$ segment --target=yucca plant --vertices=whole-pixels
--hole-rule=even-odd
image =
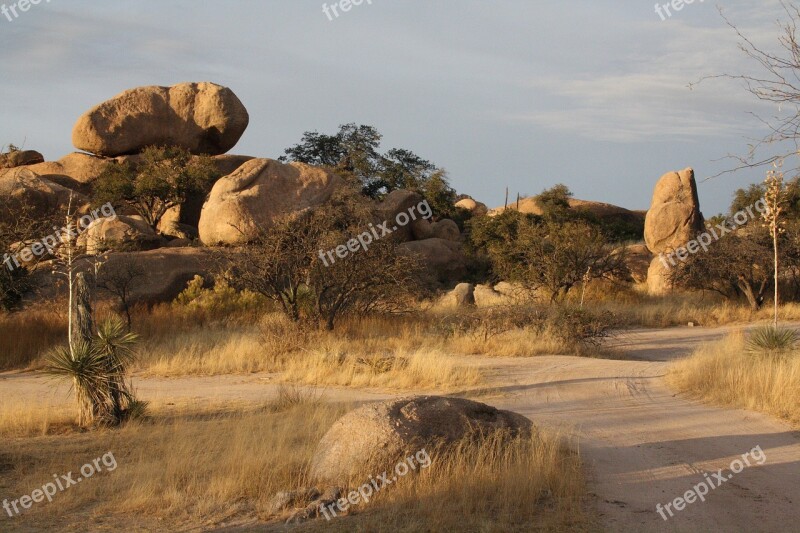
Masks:
[[[95,343],[96,349],[103,354],[106,365],[106,369],[108,380],[109,398],[111,403],[109,411],[105,415],[111,415],[111,423],[119,423],[124,419],[126,407],[135,400],[130,388],[125,381],[128,366],[135,361],[135,353],[132,348],[138,342],[138,336],[128,331],[125,323],[116,317],[100,324],[97,329],[97,337]]]
[[[101,411],[101,406],[108,401],[109,382],[106,359],[103,353],[92,343],[81,341],[76,341],[71,349],[67,346],[57,347],[47,357],[47,363],[46,372],[55,376],[71,379],[78,406],[78,424],[83,427],[91,426]]]
[[[99,324],[97,336],[91,342],[83,341],[76,341],[71,350],[67,347],[60,347],[48,354],[46,371],[51,375],[71,379],[79,409],[78,422],[83,428],[99,423],[110,425],[117,425],[134,413],[141,413],[147,405],[136,399],[130,387],[125,380],[128,366],[135,360],[134,346],[138,339],[136,335],[126,331],[125,324],[117,318]]]
[[[798,343],[798,335],[797,331],[787,328],[778,328],[773,325],[769,325],[756,328],[749,335],[746,342],[747,351],[754,353],[781,354],[790,352],[796,348]]]

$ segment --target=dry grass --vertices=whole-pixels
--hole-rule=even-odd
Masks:
[[[585,490],[580,458],[566,447],[558,435],[534,433],[533,439],[520,439],[510,442],[495,436],[479,443],[466,442],[450,453],[444,454],[431,453],[433,464],[418,475],[401,478],[387,493],[378,493],[376,499],[353,508],[350,515],[325,522],[312,523],[300,531],[358,531],[381,532],[456,531],[472,532],[587,531],[588,523],[583,508]]]
[[[41,436],[72,431],[76,428],[75,420],[76,418],[73,406],[70,402],[71,398],[67,399],[58,407],[51,405],[32,405],[16,401],[12,398],[8,399],[3,398],[0,402],[0,438],[14,438],[36,436]]]
[[[686,325],[690,322],[705,327],[751,323],[771,319],[773,309],[768,305],[757,311],[753,311],[749,306],[743,303],[724,300],[721,296],[713,293],[682,293],[678,292],[664,296],[651,296],[646,293],[646,288],[642,286],[623,286],[607,283],[599,283],[591,286],[587,291],[587,308],[594,311],[607,310],[617,316],[621,324],[630,327],[663,328]],[[800,303],[788,303],[780,306],[779,313],[781,320],[788,321],[800,320]]]
[[[37,504],[23,516],[14,518],[14,527],[37,529],[82,530],[95,528],[161,531],[208,529],[223,522],[244,524],[254,527],[272,519],[267,503],[276,492],[309,487],[308,467],[315,445],[327,429],[346,407],[301,401],[283,409],[270,408],[223,414],[206,413],[147,421],[118,430],[10,441],[0,454],[0,468],[12,469],[0,477],[0,494],[23,495],[51,480],[53,473],[77,472],[80,466],[111,451],[118,465],[117,470],[100,474],[56,496],[53,502]],[[558,436],[542,435],[529,443],[521,441],[504,448],[492,440],[479,447],[466,447],[456,454],[437,461],[423,475],[406,477],[364,507],[328,523],[323,520],[305,524],[297,530],[380,531],[579,531],[588,529],[582,507],[585,490],[578,456],[564,448]],[[10,525],[0,516],[0,530]]]
[[[64,340],[67,334],[66,314],[43,308],[37,308],[18,313],[0,313],[0,371],[9,369],[24,368],[36,363],[41,354],[54,347]]]
[[[668,378],[671,384],[679,390],[717,405],[737,407],[764,412],[800,424],[800,354],[796,353],[785,356],[758,355],[746,352],[744,334],[738,333],[729,336],[721,341],[701,347],[690,357],[675,364]]]
[[[262,324],[254,326],[207,327],[196,331],[183,332],[155,341],[147,340],[141,350],[142,357],[138,368],[146,374],[159,376],[210,375],[259,372],[278,373],[286,381],[316,385],[331,385],[406,389],[419,388],[445,391],[478,384],[481,380],[478,370],[469,368],[453,356],[425,346],[421,339],[406,332],[393,336],[387,328],[365,327],[360,338],[351,337],[351,332],[345,328],[340,332],[332,333],[315,330],[299,330],[280,315],[274,314],[265,317]],[[383,338],[369,332],[382,332]]]

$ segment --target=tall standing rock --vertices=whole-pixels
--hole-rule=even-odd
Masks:
[[[661,177],[656,185],[651,207],[647,214],[645,222],[645,239],[648,249],[654,254],[669,253],[683,246],[704,230],[704,220],[700,211],[698,195],[694,172],[690,167],[682,171],[668,173]],[[665,295],[672,287],[668,276],[669,272],[660,257],[654,257],[648,270],[647,279],[648,291],[654,295]]]
[[[182,147],[195,154],[219,155],[227,152],[239,141],[249,123],[249,116],[244,106],[231,89],[207,82],[197,83],[184,83],[170,87],[150,86],[128,90],[95,107],[79,118],[73,129],[73,144],[78,149],[99,155],[111,157],[141,152],[145,147],[152,145],[166,145]]]
[[[695,237],[699,233],[703,231],[704,225],[703,217],[700,211],[698,195],[693,169],[689,168],[679,172],[670,172],[661,177],[656,185],[650,209],[647,214],[645,222],[645,239],[648,249],[655,254],[672,251],[684,245]]]

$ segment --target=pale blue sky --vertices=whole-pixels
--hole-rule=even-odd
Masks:
[[[233,153],[276,158],[307,130],[332,132],[343,122],[374,124],[384,135],[384,148],[406,147],[448,169],[454,187],[493,206],[502,204],[505,187],[529,195],[562,181],[580,198],[609,202],[635,209],[647,209],[655,180],[666,171],[693,166],[701,180],[731,165],[714,161],[729,153],[744,153],[746,137],[762,133],[747,111],[769,111],[731,83],[708,83],[690,91],[686,85],[705,75],[750,70],[731,30],[725,26],[712,0],[694,2],[665,22],[655,13],[654,2],[625,0],[571,0],[567,3],[538,0],[372,0],[329,22],[318,0],[233,0],[207,3],[194,0],[139,0],[135,2],[73,0],[55,0],[32,7],[12,23],[0,17],[0,47],[2,51],[0,144],[23,142],[54,160],[71,151],[71,129],[77,117],[93,105],[135,86],[208,80],[232,87],[250,111],[251,125]],[[776,20],[781,14],[777,0],[723,1],[724,12],[759,42],[774,46],[777,35]],[[700,199],[706,216],[726,209],[734,188],[763,179],[760,172],[751,172],[700,182]]]

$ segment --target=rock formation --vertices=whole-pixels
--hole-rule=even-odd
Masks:
[[[484,404],[464,399],[431,396],[390,400],[365,406],[347,414],[336,422],[322,439],[312,460],[311,477],[316,481],[332,483],[345,483],[355,476],[378,475],[383,472],[392,470],[396,463],[409,455],[424,449],[430,453],[438,445],[451,446],[467,438],[497,430],[507,430],[510,436],[523,435],[531,431],[533,426],[530,420],[516,413],[500,410]]]
[[[77,149],[103,156],[115,156],[138,153],[150,145],[166,145],[183,147],[193,153],[216,155],[225,153],[235,146],[248,126],[249,116],[243,104],[230,89],[211,83],[198,83],[185,83],[169,87],[150,86],[137,88],[126,91],[90,110],[79,118],[73,129],[73,144]]]
[[[210,246],[222,244],[230,245],[244,243],[256,237],[260,229],[268,229],[277,217],[301,212],[306,209],[319,206],[330,200],[335,190],[343,184],[340,178],[324,169],[299,163],[286,164],[270,159],[254,159],[247,162],[231,174],[222,178],[216,183],[203,207],[199,222],[199,234],[202,242]]]

